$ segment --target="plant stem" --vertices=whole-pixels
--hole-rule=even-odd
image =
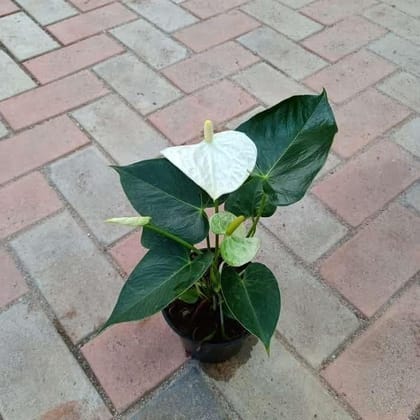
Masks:
[[[261,200],[257,215],[257,216],[254,218],[253,223],[247,235],[247,237],[252,237],[255,235],[257,226],[262,214],[263,213],[266,202],[266,197],[268,197],[264,194]]]
[[[175,235],[154,225],[150,223],[142,227],[151,230],[176,242],[185,247],[197,253],[198,254],[202,254],[202,251],[201,251],[191,244],[187,242]]]
[[[221,295],[221,294],[218,294],[219,300],[219,311],[220,319],[221,333],[223,338],[227,338],[226,337],[224,322],[223,305],[223,301]]]
[[[206,238],[206,243],[208,251],[212,250],[211,249],[210,238],[208,234]]]
[[[215,249],[216,253],[219,247],[219,235],[217,234],[215,234]],[[219,206],[217,198],[214,202],[215,206],[214,207],[216,215],[219,211]]]

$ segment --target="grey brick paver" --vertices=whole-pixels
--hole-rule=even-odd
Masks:
[[[326,65],[326,62],[314,54],[307,51],[297,44],[291,41],[284,36],[267,27],[261,27],[239,38],[239,42],[261,56],[279,69],[296,79],[300,80],[320,69]]]
[[[59,44],[55,41],[44,31],[38,26],[23,12],[19,12],[11,15],[0,18],[0,40],[20,61],[51,50],[59,46]]]
[[[420,157],[420,118],[418,117],[412,120],[411,120],[402,126],[394,132],[391,136],[392,139],[403,147],[407,150],[412,153],[418,157]]]
[[[256,418],[290,420],[294,419],[305,420],[319,419],[326,420],[351,420],[350,416],[322,386],[277,340],[273,338],[271,346],[271,354],[269,358],[261,344],[256,344],[252,349],[249,356],[249,348],[244,348],[240,355],[231,361],[218,366],[208,366],[209,377],[216,377],[215,383],[242,418],[247,419],[258,419]]]
[[[290,8],[298,9],[314,1],[315,0],[279,0],[279,1],[287,6],[292,7]]]
[[[349,336],[353,333],[358,326],[358,321],[352,312],[348,309],[325,287],[299,264],[273,235],[263,229],[259,229],[256,235],[262,239],[263,245],[256,259],[267,265],[277,277],[282,297],[282,311],[277,328],[306,360],[315,367],[319,367],[322,361],[326,358]]]
[[[298,255],[305,260],[309,262],[314,262],[346,234],[347,230],[344,226],[339,223],[337,219],[328,212],[323,205],[310,196],[307,196],[295,204],[285,207],[280,207],[272,217],[267,219],[263,219],[263,223]]]
[[[420,212],[420,181],[416,183],[406,191],[403,195],[401,200],[404,204],[408,204],[413,207],[418,211]]]
[[[303,85],[301,85],[294,80],[286,76],[282,73],[265,63],[258,63],[233,77],[234,80],[251,93],[267,105],[272,106],[285,99],[291,96],[310,93],[310,89]],[[277,88],[272,88],[276,86]]]
[[[420,2],[417,0],[381,0],[384,2],[394,7],[396,7],[400,10],[406,13],[415,17],[420,17]]]
[[[0,121],[0,138],[1,138],[7,135],[8,133],[8,131],[4,124]]]
[[[198,19],[179,6],[178,6],[169,0],[144,0],[140,2],[137,0],[124,0],[124,3],[133,10],[148,20],[156,25],[165,32],[172,32],[197,22]]]
[[[218,397],[208,384],[200,370],[194,365],[190,365],[186,369],[170,386],[146,403],[146,405],[131,415],[127,416],[125,420],[167,420],[175,417],[180,419],[209,420],[233,420],[237,418],[233,413],[227,412],[221,404]]]
[[[110,167],[110,162],[106,160],[104,156],[94,148],[90,147],[52,164],[50,168],[52,180],[70,203],[77,211],[100,241],[109,244],[122,236],[130,230],[121,226],[106,224],[105,220],[112,217],[136,215],[135,211],[131,207],[122,191],[117,173]]]
[[[73,341],[76,342],[99,327],[106,320],[110,313],[123,283],[119,275],[67,212],[65,212],[28,231],[12,241],[12,245],[36,284],[50,304],[57,317]]]
[[[241,124],[249,119],[255,115],[261,112],[266,108],[262,106],[258,106],[258,107],[252,109],[252,110],[245,113],[231,120],[226,124],[226,128],[230,130],[234,130],[235,129]]]
[[[420,20],[414,18],[389,5],[379,4],[369,9],[364,12],[364,16],[376,23],[380,24],[395,33],[417,44],[420,44]]]
[[[320,171],[315,178],[314,182],[318,181],[319,180],[328,174],[330,174],[334,173],[334,169],[339,165],[341,161],[334,153],[330,152],[327,159],[326,163]]]
[[[10,97],[37,86],[35,82],[20,68],[6,52],[0,50],[0,100]],[[1,127],[0,129],[0,138],[1,136]]]
[[[369,49],[400,66],[415,75],[420,77],[420,45],[416,45],[391,33],[389,33],[384,37],[369,45]]]
[[[138,20],[124,25],[111,31],[113,35],[130,48],[140,57],[156,68],[160,69],[181,60],[186,57],[187,53],[186,49],[176,42],[170,37],[157,29],[143,19]]]
[[[31,15],[42,25],[46,25],[66,18],[78,14],[77,10],[64,0],[16,0],[17,3]]]
[[[287,36],[293,40],[300,40],[322,29],[324,27],[316,22],[282,5],[276,0],[255,0],[248,3],[241,8],[251,15],[263,22],[267,25]]]
[[[420,79],[408,73],[402,72],[393,75],[378,85],[379,90],[389,95],[418,112],[420,112]]]
[[[94,67],[94,71],[108,82],[122,96],[135,108],[143,114],[149,113],[165,105],[181,96],[181,92],[159,74],[148,67],[132,54],[128,53],[121,56],[116,57]]]
[[[40,309],[23,303],[18,303],[0,315],[0,411],[4,420],[53,419],[62,419],[107,420],[112,417],[99,396],[58,334],[53,326]]]
[[[159,156],[161,150],[168,146],[167,140],[132,110],[116,95],[112,95],[103,98],[72,113],[73,116],[95,139],[118,163],[126,165],[139,160],[154,158]]]

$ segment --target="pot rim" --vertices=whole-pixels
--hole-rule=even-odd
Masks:
[[[200,343],[200,341],[194,339],[188,335],[181,333],[170,318],[168,314],[168,307],[166,307],[161,311],[165,320],[174,332],[178,335],[183,339],[189,340],[195,343]],[[251,335],[244,327],[244,333],[237,337],[232,339],[212,341],[212,340],[206,341],[202,344],[210,344],[217,345],[231,343],[238,342]]]

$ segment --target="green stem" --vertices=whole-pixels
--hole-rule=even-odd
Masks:
[[[208,251],[212,250],[211,249],[210,238],[208,234],[206,238],[206,243]]]
[[[215,247],[216,253],[219,247],[219,235],[217,234],[215,234]],[[214,202],[215,207],[214,205],[215,212],[216,214],[219,213],[219,206],[217,198]]]
[[[257,226],[262,214],[263,213],[266,202],[266,197],[268,197],[264,194],[261,200],[257,215],[253,221],[253,223],[247,235],[247,237],[252,237],[255,235]]]
[[[220,322],[222,337],[225,338],[226,338],[225,328],[224,323],[223,304],[223,300],[222,299],[221,294],[218,295],[219,299],[219,308]]]
[[[176,242],[185,247],[197,253],[198,254],[202,254],[202,251],[201,251],[191,244],[187,242],[175,235],[154,225],[150,223],[148,224],[143,226],[143,228],[146,228],[151,230]]]

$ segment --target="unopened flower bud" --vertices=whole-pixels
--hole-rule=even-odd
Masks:
[[[205,141],[209,143],[212,142],[214,134],[213,125],[212,121],[210,120],[206,120],[204,123],[204,137]]]

